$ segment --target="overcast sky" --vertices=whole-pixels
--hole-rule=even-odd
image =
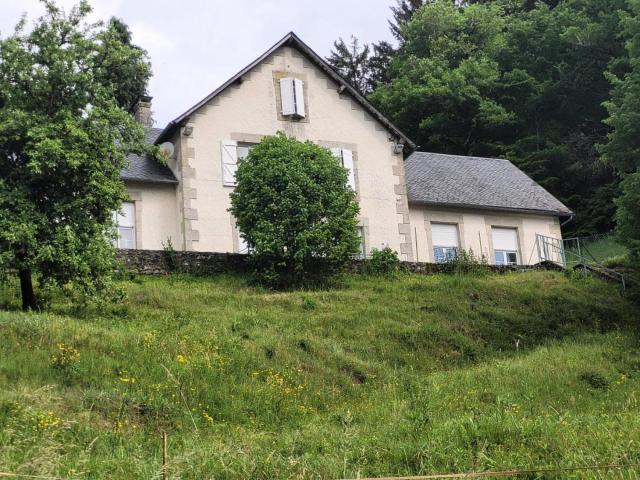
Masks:
[[[341,36],[347,40],[352,33],[364,43],[391,38],[387,23],[394,0],[183,0],[91,0],[91,4],[94,8],[93,19],[105,19],[116,16],[124,20],[131,28],[135,43],[149,51],[154,75],[150,84],[156,126],[162,126],[186,110],[260,55],[292,29],[312,48],[323,57],[328,55],[334,40]],[[32,22],[44,11],[38,0],[0,0],[0,36],[9,35],[22,14],[26,13]],[[73,0],[58,0],[58,4],[68,8],[77,2]]]

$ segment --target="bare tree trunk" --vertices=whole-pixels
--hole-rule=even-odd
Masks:
[[[31,271],[27,269],[20,269],[19,274],[21,290],[22,302],[22,309],[25,311],[31,310],[35,310],[37,305],[33,287]]]

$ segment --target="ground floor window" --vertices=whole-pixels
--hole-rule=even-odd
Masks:
[[[517,251],[512,251],[496,250],[495,255],[496,265],[516,265],[518,262],[517,255]]]
[[[136,249],[136,238],[135,225],[136,221],[135,216],[135,202],[124,202],[122,206],[121,211],[116,213],[114,217],[117,228],[117,238],[115,242],[115,246],[120,249]]]
[[[241,254],[250,254],[251,250],[248,243],[247,242],[243,237],[241,232],[238,232],[238,253]]]
[[[364,227],[358,225],[357,230],[357,234],[359,238],[360,243],[359,244],[359,251],[357,255],[358,258],[366,258],[366,249],[365,242]]]
[[[431,223],[431,227],[434,261],[437,263],[445,263],[455,258],[457,254],[459,246],[458,227],[456,224]]]
[[[496,265],[514,265],[518,264],[518,245],[517,228],[492,227],[493,246]]]

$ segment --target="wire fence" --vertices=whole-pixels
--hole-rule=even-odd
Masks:
[[[418,476],[380,477],[372,477],[353,479],[342,479],[345,480],[424,480],[470,478],[528,478],[532,479],[565,478],[570,474],[579,474],[579,477],[573,476],[569,478],[577,478],[606,479],[635,480],[639,479],[640,464],[617,464],[582,466],[568,467],[546,467],[523,469],[516,469],[497,471],[431,474]],[[587,478],[584,474],[591,474]]]

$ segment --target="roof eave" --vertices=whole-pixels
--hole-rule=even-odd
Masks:
[[[136,178],[121,176],[121,179],[125,182],[146,183],[163,184],[174,185],[178,184],[177,179],[148,179]]]
[[[566,217],[576,215],[571,211],[548,210],[542,209],[534,209],[511,207],[498,206],[480,205],[457,203],[448,203],[434,202],[415,200],[408,200],[409,205],[413,205],[429,207],[456,208],[462,209],[485,210],[506,212],[515,213],[523,213],[537,215],[548,215],[562,217]]]

